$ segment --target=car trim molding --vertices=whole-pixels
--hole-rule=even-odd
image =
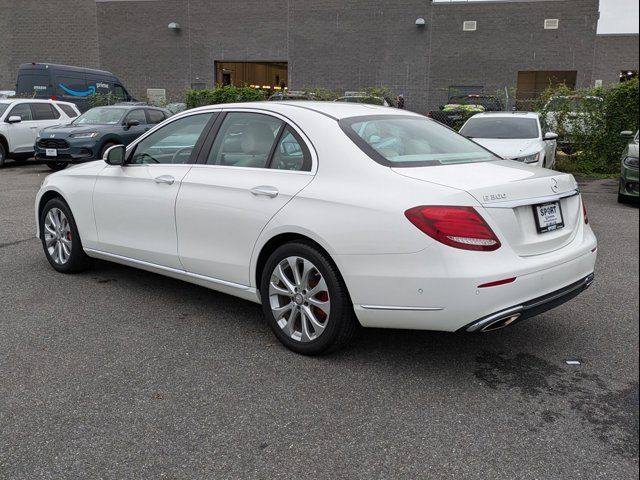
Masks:
[[[160,270],[166,272],[219,285],[245,291],[252,292],[256,290],[248,286],[213,278],[183,270],[177,269],[127,257],[98,250],[88,248],[84,248],[85,252],[90,256],[97,257],[109,260],[119,261],[137,265],[141,267],[145,267],[156,270]]]
[[[445,307],[420,307],[398,306],[393,306],[371,305],[361,305],[360,307],[364,309],[371,310],[378,310],[401,311],[443,311]]]

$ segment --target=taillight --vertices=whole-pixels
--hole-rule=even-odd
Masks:
[[[495,251],[502,245],[494,232],[476,210],[472,207],[434,206],[419,206],[406,211],[405,216],[420,230],[441,243],[458,249],[481,251]]]
[[[589,224],[589,220],[586,207],[583,200],[582,204],[583,208],[583,212],[584,222],[585,224]]]

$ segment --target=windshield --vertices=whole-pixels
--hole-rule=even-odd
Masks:
[[[11,103],[0,103],[0,116],[6,111],[10,104]]]
[[[89,110],[81,115],[71,123],[75,125],[113,125],[118,124],[126,111],[126,109],[112,108],[103,108],[100,107]]]
[[[534,139],[539,137],[538,121],[534,118],[490,117],[476,117],[469,120],[460,131],[461,134],[469,138],[504,139]]]
[[[386,166],[399,167],[413,167],[482,162],[499,159],[493,154],[450,129],[424,117],[386,115],[349,118],[341,120],[340,124],[344,132],[366,153],[374,160]]]

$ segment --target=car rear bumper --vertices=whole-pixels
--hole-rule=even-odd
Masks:
[[[597,242],[590,228],[585,226],[574,242],[558,251],[532,257],[520,257],[505,247],[495,252],[466,252],[437,245],[422,252],[404,255],[350,256],[336,256],[336,262],[347,284],[358,319],[364,327],[433,330],[455,332],[494,315],[519,307],[519,315],[512,323],[543,312],[533,304],[546,298],[546,307],[553,308],[559,304],[551,297],[590,277],[594,272],[597,255]],[[484,286],[489,283],[509,279],[509,283],[493,286]],[[566,300],[573,298],[567,294]]]
[[[559,306],[571,300],[591,286],[595,278],[594,274],[591,274],[586,277],[566,287],[507,309],[494,313],[476,321],[458,330],[458,332],[477,333],[481,333],[493,331],[513,325],[523,320],[536,316]]]

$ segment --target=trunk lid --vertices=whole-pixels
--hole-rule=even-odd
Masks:
[[[571,242],[578,231],[579,223],[583,218],[577,183],[571,175],[541,168],[528,166],[509,160],[500,161],[411,168],[392,168],[395,173],[418,180],[441,185],[465,191],[475,198],[486,210],[489,216],[488,220],[496,227],[496,232],[519,256],[532,256],[547,253],[561,248]],[[538,233],[535,206],[553,201],[559,202],[565,227],[545,233]]]

